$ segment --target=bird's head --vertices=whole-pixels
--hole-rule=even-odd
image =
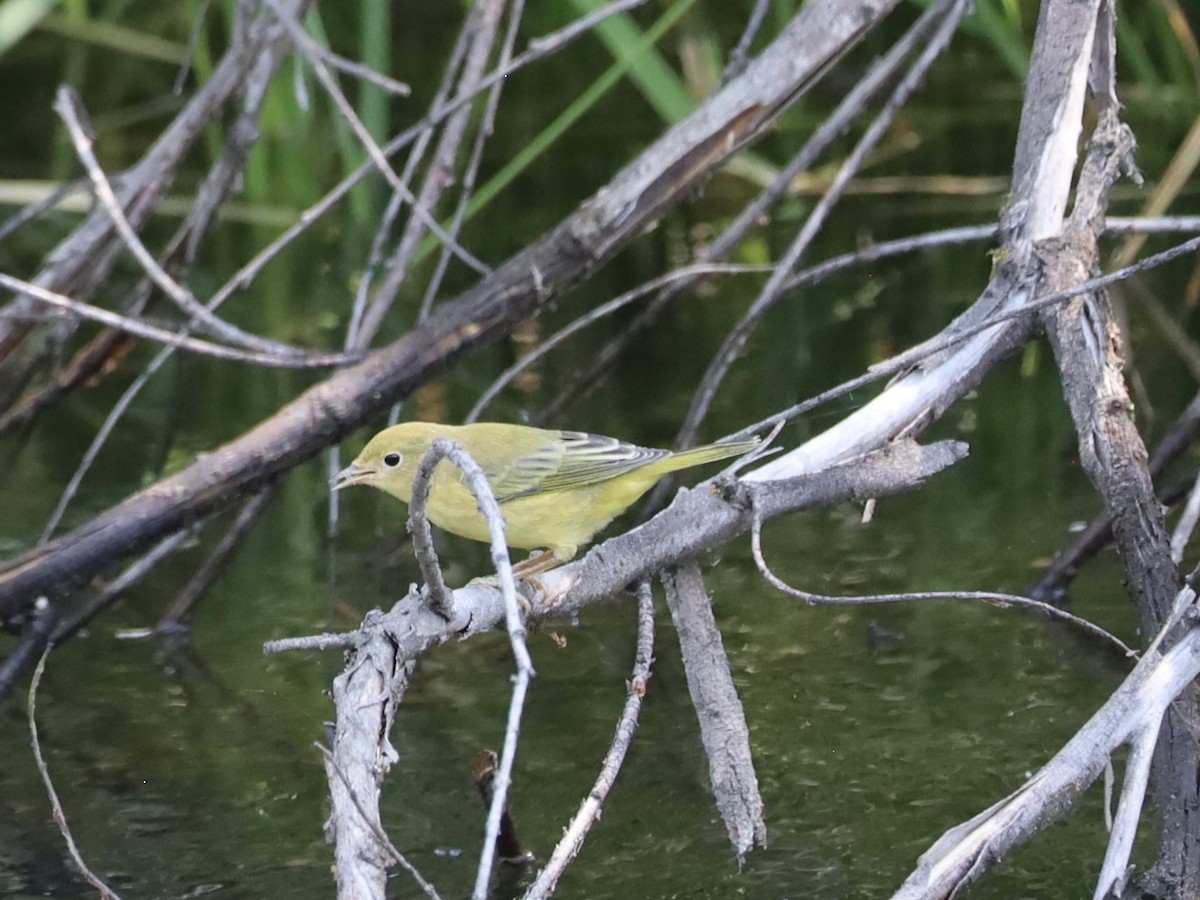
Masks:
[[[411,499],[412,481],[422,456],[428,451],[437,435],[436,426],[426,423],[409,422],[387,428],[373,437],[351,464],[336,474],[331,483],[331,489],[338,490],[352,485],[366,484],[389,493],[407,503]]]

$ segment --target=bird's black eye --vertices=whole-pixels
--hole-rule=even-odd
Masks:
[[[393,452],[386,455],[383,459],[384,464],[389,467],[394,468],[398,466],[401,462],[402,458],[401,453]]]

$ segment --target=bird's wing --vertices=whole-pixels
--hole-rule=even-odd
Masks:
[[[499,502],[543,491],[565,490],[599,483],[636,469],[669,455],[669,451],[639,447],[613,438],[577,432],[558,432],[557,437],[501,469],[489,471],[488,476]]]

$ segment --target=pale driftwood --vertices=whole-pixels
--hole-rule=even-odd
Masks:
[[[736,325],[729,331],[706,371],[694,393],[687,415],[675,441],[676,448],[694,445],[700,425],[707,415],[720,384],[743,350],[758,322],[782,299],[796,267],[820,232],[829,215],[876,146],[883,138],[899,113],[916,92],[933,64],[948,47],[970,5],[966,0],[945,0],[931,7],[911,31],[918,34],[921,26],[928,18],[931,32],[924,36],[925,46],[899,80],[879,112],[838,169],[826,191],[810,213],[753,302]]]
[[[763,803],[754,766],[746,717],[733,680],[729,662],[698,564],[690,560],[666,571],[662,577],[668,603],[679,640],[689,692],[699,723],[702,742],[709,765],[710,783],[730,841],[740,862],[755,846],[766,847],[767,830],[763,815]]]
[[[1188,588],[1178,596],[1175,614],[1131,674],[1103,706],[1044,767],[1010,795],[969,820],[947,831],[921,858],[918,865],[895,896],[896,900],[938,900],[956,896],[1031,835],[1057,819],[1074,806],[1082,792],[1104,772],[1115,750],[1128,743],[1133,749],[1126,766],[1125,783],[1107,852],[1094,895],[1097,900],[1121,895],[1146,786],[1150,755],[1168,706],[1200,673],[1200,629],[1196,628],[1196,595]],[[1181,620],[1187,623],[1183,634],[1167,650],[1162,647],[1177,636]]]
[[[982,321],[995,312],[1019,310],[1034,298],[1038,276],[1032,265],[1034,241],[1059,231],[1072,185],[1099,0],[1069,4],[1052,1],[1044,4],[1038,38],[1044,46],[1035,47],[1015,154],[1011,199],[1001,221],[1003,245],[992,281],[974,305],[942,334]],[[766,479],[810,472],[878,446],[901,433],[916,433],[977,384],[990,368],[1032,336],[1032,321],[1019,317],[970,338],[938,359],[924,362],[857,411],[792,452],[763,467],[750,478]]]
[[[1042,313],[1061,373],[1065,392],[1076,427],[1081,464],[1103,499],[1145,633],[1162,627],[1181,584],[1149,468],[1148,453],[1136,425],[1133,404],[1124,381],[1123,340],[1105,291],[1097,291]],[[1155,756],[1155,812],[1160,824],[1160,851],[1157,872],[1187,895],[1200,893],[1200,843],[1197,832],[1183,824],[1200,819],[1200,799],[1194,774],[1200,767],[1200,690],[1188,688],[1166,718],[1161,742],[1148,744]],[[1072,217],[1060,236],[1038,244],[1046,289],[1052,291],[1087,280],[1098,264],[1101,223],[1110,188],[1120,172],[1130,167],[1134,144],[1132,134],[1118,122],[1115,107],[1102,111],[1090,153],[1081,175]]]
[[[387,869],[397,861],[379,835],[383,833],[378,807],[379,794],[387,772],[399,757],[390,740],[392,724],[414,663],[402,657],[380,614],[369,614],[357,632],[351,656],[352,664],[333,681],[333,700],[338,712],[338,724],[326,766],[331,799],[331,815],[326,827],[326,838],[334,844],[337,896],[343,900],[361,900],[385,896]]]
[[[948,833],[924,858],[899,897],[949,897],[976,879],[1009,849],[1072,806],[1082,789],[1108,765],[1111,752],[1122,743],[1131,743],[1121,806],[1095,896],[1120,895],[1153,756],[1160,843],[1154,876],[1182,897],[1196,894],[1200,854],[1195,827],[1200,806],[1195,775],[1198,763],[1197,695],[1192,686],[1199,643],[1194,629],[1169,652],[1160,672],[1153,653],[1137,669],[1154,690],[1133,679],[1132,694],[1150,693],[1134,710],[1122,708],[1119,692],[1092,723],[1065,747],[1053,767],[1005,801]],[[1055,350],[1080,441],[1080,459],[1105,500],[1144,626],[1152,632],[1168,621],[1178,581],[1148,467],[1146,451],[1135,425],[1121,367],[1121,337],[1102,289],[1041,313]],[[1131,170],[1132,134],[1118,121],[1114,90],[1112,12],[1110,3],[1075,4],[1050,2],[1043,8],[1028,101],[1036,96],[1032,78],[1049,71],[1080,92],[1080,100],[1062,106],[1073,113],[1081,106],[1084,74],[1090,72],[1101,111],[1076,192],[1076,204],[1069,223],[1054,225],[1065,206],[1048,203],[1034,230],[1039,292],[1054,292],[1088,281],[1098,263],[1097,243],[1111,185],[1121,171]],[[1075,120],[1053,116],[1028,129],[1054,135],[1045,145],[1066,152],[1075,139]],[[1114,705],[1125,719],[1119,728],[1111,715]]]
[[[725,259],[789,192],[797,177],[811,167],[868,107],[871,100],[899,75],[906,59],[934,29],[952,6],[954,0],[940,0],[928,9],[862,77],[778,173],[773,182],[760,192],[711,243],[701,249],[697,261],[702,264]],[[613,364],[631,337],[654,324],[666,305],[696,282],[693,277],[667,284],[622,333],[606,342],[588,364],[579,367],[579,371],[539,413],[542,421],[553,421],[567,403],[587,395],[601,379],[600,374]],[[656,500],[664,499],[656,492]]]

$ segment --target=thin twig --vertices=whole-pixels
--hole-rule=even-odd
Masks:
[[[146,248],[125,214],[122,206],[95,155],[81,102],[74,89],[66,85],[59,87],[54,107],[63,122],[90,179],[96,196],[103,208],[107,211],[117,233],[148,276],[183,312],[223,340],[262,352],[288,357],[306,355],[306,350],[266,339],[246,332],[220,319],[170,276]]]
[[[722,82],[727,81],[739,74],[747,66],[750,47],[757,36],[765,19],[770,7],[771,0],[756,0],[743,32],[736,45],[730,53],[728,62],[722,76]]]
[[[955,591],[914,592],[849,596],[826,595],[804,591],[785,582],[770,569],[763,554],[761,535],[763,522],[760,512],[755,507],[751,532],[751,550],[758,570],[772,586],[789,595],[810,604],[835,605],[866,605],[927,600],[965,600],[978,601],[1000,608],[1012,606],[1038,610],[1051,618],[1063,621],[1112,644],[1125,658],[1138,659],[1139,654],[1115,636],[1094,623],[1047,603],[1023,596],[997,592]]]
[[[57,369],[53,379],[45,382],[0,413],[0,436],[30,422],[58,399],[79,386],[92,383],[112,370],[111,364],[120,358],[120,354],[133,340],[126,332],[105,327],[74,353],[69,361]],[[143,279],[131,295],[124,308],[127,314],[139,312],[149,298],[150,288],[148,280]],[[48,311],[46,321],[60,318],[61,313]]]
[[[36,721],[36,696],[50,648],[46,647],[34,671],[28,694],[28,714],[31,744],[36,766],[44,785],[52,808],[54,820],[65,840],[72,859],[84,877],[105,899],[120,900],[120,896],[89,868],[82,856],[72,836],[65,813],[53,784],[46,762],[42,753]]]
[[[475,139],[470,158],[458,181],[460,186],[456,205],[448,232],[456,241],[461,233],[469,203],[472,197],[487,140],[493,132],[502,89],[506,81],[498,81],[489,91],[484,107],[483,116],[476,128]],[[418,314],[418,320],[423,320],[428,314],[435,298],[440,290],[451,259],[449,248],[443,245],[433,272],[426,286]],[[499,65],[503,66],[511,60],[524,6],[524,0],[514,0],[510,8],[508,28],[499,53]],[[436,173],[440,168],[435,160],[434,169]],[[474,87],[467,83],[466,88]]]
[[[76,634],[104,609],[112,605],[130,588],[148,574],[162,561],[188,543],[199,523],[192,528],[177,531],[157,543],[152,548],[126,567],[121,574],[78,609],[73,609],[70,616],[57,625],[51,637],[52,645],[58,646]],[[154,633],[151,629],[146,629],[141,632],[131,631],[118,632],[118,637],[147,637]]]
[[[377,71],[366,65],[339,55],[313,38],[302,29],[289,32],[297,45],[307,54],[320,60],[331,67],[374,85],[395,96],[408,97],[412,92],[411,86]]]
[[[202,0],[199,9],[194,17],[187,45],[187,51],[176,75],[173,87],[173,92],[177,97],[182,95],[187,77],[192,67],[192,61],[200,44],[204,31],[204,25],[212,0]]]
[[[505,739],[499,767],[495,775],[493,800],[487,817],[485,834],[472,896],[474,900],[486,900],[497,839],[510,785],[520,729],[520,722],[529,685],[534,673],[526,651],[527,662],[521,663],[518,649],[524,652],[523,629],[521,625],[522,634],[519,640],[510,630],[510,643],[518,657],[518,671],[513,680],[513,688],[505,730]]]
[[[424,529],[426,533],[419,538],[432,550],[427,510],[434,469],[443,460],[452,463],[463,472],[489,528],[492,562],[498,576],[506,610],[506,625],[519,670],[533,671],[532,662],[524,642],[526,633],[517,599],[514,577],[504,534],[504,519],[491,487],[483,471],[460,444],[438,437],[422,458],[413,479],[412,498],[409,505],[409,526],[414,536],[414,543],[418,542],[418,531]],[[433,555],[434,564],[432,571],[423,571],[429,585],[432,577],[445,586]],[[437,610],[445,619],[453,619],[452,600],[443,598],[450,601]]]
[[[361,354],[326,354],[309,352],[302,356],[281,356],[277,354],[239,350],[157,327],[74,299],[4,273],[0,273],[0,287],[18,294],[24,294],[58,309],[65,310],[83,318],[131,333],[136,336],[200,354],[227,360],[279,368],[300,369],[327,368],[355,362],[361,359]]]
[[[80,178],[69,182],[65,182],[48,193],[42,199],[24,206],[15,214],[0,224],[0,242],[24,225],[58,206],[59,202],[69,195],[85,190],[88,183],[87,178]]]
[[[728,438],[735,439],[764,429],[782,421],[789,421],[810,410],[875,382],[886,379],[912,368],[919,361],[955,346],[1000,324],[1025,317],[1040,310],[1110,285],[1200,249],[1200,236],[1187,241],[1119,270],[1043,296],[1010,310],[998,312],[969,327],[958,330],[912,348],[870,368],[866,373],[740,430]]]
[[[497,70],[488,80],[503,77],[535,60],[559,51],[572,41],[588,32],[602,21],[614,15],[628,11],[645,4],[648,0],[616,0],[581,17],[558,31],[530,40],[526,51]]]
[[[475,92],[457,96],[444,104],[436,104],[428,115],[384,144],[381,149],[385,156],[390,156],[417,140],[424,137],[461,107],[473,101],[474,97],[496,82],[561,49],[585,33],[597,22],[622,9],[640,5],[644,0],[610,6],[584,17],[557,32],[531,42],[530,50],[513,60],[506,68],[498,69],[477,84]],[[238,270],[214,296],[209,305],[219,305],[233,293],[251,282],[265,266],[296,238],[319,220],[375,169],[375,161],[368,159],[346,176],[317,201],[302,212],[295,223],[286,229]],[[412,196],[407,189],[401,195],[404,199]]]
[[[432,448],[422,458],[414,474],[409,510],[408,529],[412,536],[414,551],[429,597],[431,607],[447,621],[453,620],[453,593],[446,585],[433,542],[432,531],[426,509],[431,491],[433,471],[446,455]]]
[[[184,617],[188,615],[196,603],[224,568],[240,541],[257,520],[273,493],[273,485],[269,485],[246,501],[230,527],[225,530],[217,544],[193,574],[164,613],[154,630],[159,633],[165,633],[179,627]]]
[[[464,421],[476,421],[504,387],[560,343],[592,323],[635,301],[649,291],[670,286],[681,279],[688,287],[699,275],[725,273],[735,274],[773,271],[775,264],[748,266],[699,261],[648,282],[589,312],[544,341],[499,376],[478,400]],[[946,229],[872,244],[829,259],[797,272],[784,285],[785,292],[817,284],[836,273],[891,257],[921,250],[990,239],[998,234],[999,226],[993,223]],[[1177,216],[1173,217],[1107,217],[1105,229],[1108,234],[1143,233],[1171,233],[1200,231],[1200,216]],[[715,258],[710,251],[704,258]]]
[[[577,856],[590,829],[600,817],[603,807],[620,771],[637,728],[642,701],[646,691],[653,659],[654,629],[654,610],[650,582],[644,578],[637,586],[637,633],[635,657],[631,678],[627,685],[627,698],[616,726],[613,739],[594,784],[554,849],[548,861],[524,896],[522,900],[541,900],[550,896],[567,865]]]
[[[772,271],[773,265],[746,265],[726,263],[696,263],[666,274],[630,290],[574,319],[569,325],[542,341],[512,366],[501,373],[480,397],[464,419],[465,423],[475,422],[496,396],[518,376],[544,357],[560,344],[583,329],[608,316],[650,293],[681,279],[694,280],[698,275],[717,274],[759,274]]]
[[[356,633],[326,633],[314,635],[276,639],[264,642],[263,649],[264,655],[272,655],[280,653],[295,651],[349,649],[355,647]]]
[[[324,746],[318,742],[313,743],[325,760],[327,767],[333,770],[344,786],[352,802],[362,821],[392,858],[397,863],[408,872],[425,894],[432,900],[440,900],[440,896],[435,888],[392,842],[375,818],[368,814],[353,786],[334,758],[333,754]]]
[[[479,5],[472,5],[463,27],[459,31],[446,63],[441,81],[429,105],[428,127],[420,132],[407,156],[401,177],[404,185],[410,185],[434,136],[436,125],[435,114],[444,109],[455,83],[456,75],[466,56],[474,30],[472,24],[481,13]],[[374,279],[384,260],[384,247],[393,225],[405,203],[405,197],[393,191],[374,234],[363,276],[359,281],[346,333],[345,344],[347,348],[365,346],[373,340],[374,332],[364,332],[361,327],[371,297]]]
[[[57,623],[57,612],[55,606],[44,598],[40,598],[33,603],[28,615],[29,619],[23,629],[18,643],[0,662],[0,698],[7,697],[17,680],[31,667],[35,665],[37,660],[48,646],[52,646],[52,635]]]
[[[486,898],[495,851],[495,846],[511,780],[525,698],[530,682],[535,673],[525,640],[526,631],[518,604],[514,577],[505,539],[503,518],[489,483],[481,468],[459,444],[439,437],[422,458],[414,478],[409,521],[416,543],[419,529],[429,529],[426,508],[434,468],[443,459],[453,463],[463,472],[489,527],[492,560],[498,576],[503,597],[510,645],[517,665],[506,725],[504,746],[495,779],[495,791],[487,819],[486,832],[478,866],[473,896],[479,900]],[[448,619],[453,617],[452,608],[445,606],[437,611]],[[441,582],[440,569],[435,565],[433,574]]]
[[[111,409],[80,461],[47,522],[39,539],[38,546],[45,544],[57,528],[84,478],[122,416],[143,388],[163,364],[170,358],[173,347],[163,347],[151,360],[125,390]]]
[[[928,9],[851,90],[774,178],[700,254],[699,262],[713,262],[727,257],[741,242],[751,230],[759,227],[775,204],[790,192],[795,179],[812,165],[822,153],[836,141],[862,112],[872,97],[893,81],[905,59],[936,26],[944,13],[944,3]],[[654,322],[669,303],[690,285],[685,281],[671,286],[647,305],[622,333],[609,340],[544,409],[542,419],[553,419],[571,396],[586,396],[600,380],[599,375],[613,363],[634,335],[640,333]],[[655,504],[661,495],[656,490],[648,503]]]
[[[462,52],[454,89],[457,95],[477,96],[477,85],[487,66],[502,18],[504,0],[487,0],[472,5],[468,18],[463,27],[464,44],[454,50]],[[375,290],[362,322],[360,340],[372,338],[381,325],[409,274],[426,229],[424,218],[415,215],[410,216],[386,264],[384,277]],[[462,106],[445,121],[413,204],[415,209],[433,211],[453,181],[459,150],[471,118],[471,106]],[[423,320],[428,311],[424,300],[417,318]],[[428,144],[420,148],[422,158]],[[410,160],[405,172],[412,172]]]
[[[749,310],[730,332],[715,355],[693,396],[693,400],[674,444],[677,448],[690,446],[707,414],[718,389],[760,320],[784,295],[788,279],[802,255],[809,247],[851,180],[890,127],[900,110],[920,87],[928,70],[947,48],[961,20],[970,10],[970,4],[964,0],[948,0],[940,7],[943,11],[939,27],[930,37],[924,49],[898,84],[879,113],[842,164],[827,191],[817,204]]]
[[[339,112],[345,119],[366,151],[371,162],[392,188],[413,205],[414,214],[423,220],[427,227],[445,243],[465,263],[480,274],[485,276],[491,273],[491,268],[453,240],[440,225],[429,211],[420,207],[407,187],[396,174],[388,161],[388,152],[377,143],[346,98],[325,63],[316,55],[305,55],[319,80]],[[279,4],[279,0],[264,0],[304,53],[307,47],[301,43],[308,36],[299,25]]]

